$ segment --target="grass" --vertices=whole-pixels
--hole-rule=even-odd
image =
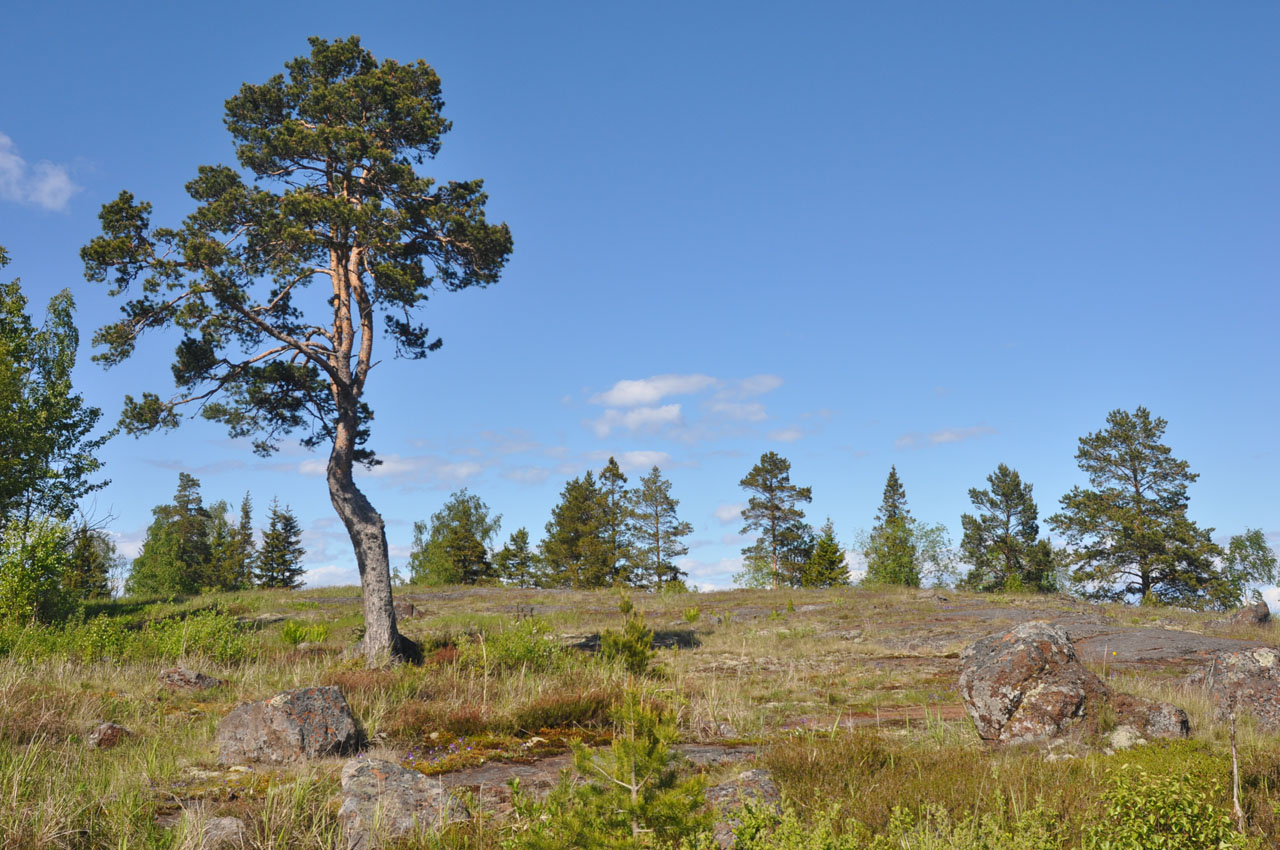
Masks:
[[[565,635],[580,638],[621,626],[616,592],[528,591],[498,588],[407,590],[420,613],[401,628],[427,648],[425,664],[369,671],[347,651],[362,621],[356,589],[330,588],[312,591],[256,591],[177,599],[93,603],[83,621],[58,630],[0,626],[0,848],[196,848],[204,820],[228,814],[245,820],[249,848],[345,848],[337,818],[339,759],[288,770],[237,773],[216,766],[213,740],[218,721],[236,705],[292,688],[331,683],[341,688],[377,751],[427,773],[566,752],[574,741],[603,746],[613,733],[609,718],[628,677],[589,651],[565,647]],[[1183,688],[1177,667],[1108,670],[1112,688],[1182,706],[1192,718],[1194,740],[1107,756],[1094,752],[1049,762],[1040,748],[991,750],[981,746],[954,693],[958,653],[974,639],[1025,617],[1028,611],[1079,612],[1086,604],[1063,597],[945,593],[945,600],[916,598],[915,590],[875,589],[752,591],[632,596],[655,632],[691,632],[692,640],[657,653],[661,675],[654,685],[676,709],[683,741],[755,742],[800,824],[825,824],[836,835],[904,835],[904,810],[919,823],[982,823],[1015,825],[1040,809],[1051,814],[1064,847],[1084,847],[1112,774],[1127,763],[1152,773],[1182,771],[1221,808],[1229,761],[1226,729],[1203,694]],[[1280,846],[1280,739],[1246,720],[1239,727],[1244,808],[1257,846]],[[1158,624],[1229,637],[1242,630],[1192,612],[1100,606],[1096,615],[1142,628]],[[518,833],[518,822],[493,815],[404,847],[496,848]],[[224,679],[227,685],[202,693],[173,693],[160,684],[157,673],[177,662]],[[113,750],[91,750],[84,741],[90,729],[108,719],[134,733]],[[713,783],[741,767],[709,767]],[[900,846],[961,847],[960,843],[921,844],[902,837]]]

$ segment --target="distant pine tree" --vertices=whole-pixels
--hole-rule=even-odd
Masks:
[[[523,527],[512,533],[507,543],[494,557],[493,561],[499,577],[505,584],[518,587],[539,587],[542,580],[542,559],[538,552],[531,548],[528,530]]]
[[[678,500],[670,495],[671,483],[662,478],[659,468],[654,466],[649,474],[641,478],[638,487],[629,493],[630,508],[628,520],[628,535],[631,539],[634,565],[631,576],[631,584],[658,589],[673,581],[683,581],[685,574],[676,564],[676,559],[688,554],[688,546],[680,539],[692,533],[693,528],[688,522],[680,520],[677,514]]]
[[[750,495],[747,507],[741,511],[744,523],[740,533],[744,535],[756,532],[759,536],[756,542],[742,550],[748,560],[767,553],[771,567],[773,588],[777,589],[783,581],[794,584],[795,565],[805,563],[812,552],[805,549],[812,543],[812,528],[803,522],[804,514],[798,503],[812,501],[811,487],[798,487],[790,482],[790,461],[771,451],[763,454],[758,462],[739,483]]]
[[[843,548],[836,538],[832,521],[829,517],[820,530],[819,535],[813,547],[811,556],[800,576],[800,585],[806,587],[829,587],[849,584],[849,574]]]
[[[611,586],[613,578],[602,514],[603,496],[592,472],[588,471],[583,477],[568,481],[546,527],[547,535],[542,546],[548,585],[561,587],[590,588]]]
[[[274,499],[268,513],[268,526],[263,535],[262,543],[257,560],[255,575],[259,587],[294,588],[300,586],[304,569],[302,563],[305,551],[301,544],[301,531],[298,521],[288,506],[281,509]]]
[[[598,477],[601,502],[600,519],[600,532],[604,547],[605,566],[607,583],[614,586],[634,583],[632,558],[633,554],[627,532],[627,522],[630,515],[626,476],[612,455]]]
[[[864,551],[867,562],[866,581],[874,583],[920,586],[921,580],[918,559],[918,549],[913,531],[914,521],[907,507],[905,490],[896,472],[896,467],[891,467],[883,492],[882,503],[876,514],[876,523],[871,532]]]

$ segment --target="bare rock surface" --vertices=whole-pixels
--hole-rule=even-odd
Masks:
[[[204,820],[197,829],[199,850],[240,850],[246,846],[248,832],[244,823],[240,818],[229,816],[223,817],[211,817]]]
[[[1131,724],[1144,737],[1184,737],[1190,732],[1187,717],[1181,709],[1120,694],[1113,695],[1101,680],[1082,664],[1065,630],[1044,621],[1031,621],[979,640],[962,653],[959,691],[982,740],[1004,744],[1040,742],[1069,735],[1081,721],[1095,714],[1103,704],[1110,704],[1122,721]]]
[[[225,684],[224,680],[187,668],[179,666],[162,671],[159,675],[159,680],[163,686],[171,690],[196,691],[208,690]]]
[[[713,829],[714,839],[718,847],[727,849],[736,846],[735,830],[742,824],[737,814],[748,801],[755,807],[770,807],[781,813],[781,793],[768,770],[756,768],[742,772],[731,781],[709,788],[706,793],[706,800],[716,812],[716,821]]]
[[[89,746],[99,749],[110,749],[115,747],[131,734],[127,728],[111,722],[103,722],[90,732],[86,740]]]
[[[398,838],[420,831],[436,829],[448,824],[466,821],[471,817],[466,808],[440,780],[385,760],[357,758],[347,762],[342,769],[341,778],[343,801],[338,814],[348,839],[348,850],[374,850],[380,838]]]
[[[1213,702],[1217,718],[1225,721],[1233,709],[1239,712],[1252,714],[1265,729],[1272,730],[1280,729],[1280,651],[1265,647],[1255,647],[1251,649],[1217,653],[1208,663],[1188,676],[1185,681],[1188,686],[1204,688]]]
[[[337,686],[325,686],[284,692],[264,701],[242,704],[231,711],[220,724],[216,736],[219,764],[287,764],[314,758],[347,754],[359,744],[359,732],[348,704]]]

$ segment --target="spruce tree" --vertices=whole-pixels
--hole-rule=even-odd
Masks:
[[[1049,543],[1039,541],[1038,509],[1032,495],[1033,485],[1023,482],[1018,472],[1001,463],[987,479],[989,489],[970,488],[969,497],[978,515],[963,514],[961,518],[963,533],[960,553],[972,567],[963,584],[974,589],[988,591],[1011,589],[1050,591],[1056,589],[1051,557],[1046,552]]]
[[[804,587],[827,587],[849,585],[849,575],[844,550],[836,537],[833,523],[829,517],[820,529],[810,557],[801,574],[799,584]]]
[[[87,522],[81,522],[73,533],[63,578],[63,586],[73,597],[81,599],[106,599],[112,596],[111,578],[122,560],[112,539],[104,529],[91,527]]]
[[[132,595],[174,595],[195,593],[202,589],[212,554],[209,538],[211,515],[203,505],[199,480],[184,472],[179,474],[179,485],[172,504],[158,506],[153,509],[153,521],[147,532],[139,556],[134,560],[125,591]]]
[[[540,586],[543,579],[541,566],[542,560],[538,552],[531,548],[529,534],[526,528],[521,527],[511,534],[507,543],[494,557],[493,562],[499,578],[507,585],[526,588]]]
[[[747,506],[742,512],[744,523],[740,533],[745,535],[754,532],[758,534],[757,542],[743,549],[744,556],[751,558],[766,553],[770,563],[773,589],[778,589],[783,581],[784,555],[797,553],[811,537],[811,529],[803,523],[804,512],[797,504],[812,501],[812,488],[793,485],[790,480],[790,462],[773,451],[763,453],[760,460],[740,482],[740,486],[751,494]],[[807,552],[799,562],[808,561]]]
[[[295,588],[301,585],[304,568],[302,562],[306,550],[301,546],[301,529],[295,516],[287,505],[281,509],[274,499],[268,513],[268,526],[263,536],[255,573],[259,587],[280,588]]]
[[[629,515],[629,503],[626,485],[628,480],[612,455],[598,477],[601,502],[600,521],[600,531],[605,549],[604,555],[607,583],[614,586],[635,583],[631,574],[633,569],[631,545],[627,533],[627,523]]]
[[[863,552],[867,562],[866,582],[873,583],[919,586],[921,582],[918,547],[914,538],[914,521],[907,506],[905,490],[896,472],[896,468],[892,465],[883,492],[882,502],[876,514],[876,523],[870,534]]]
[[[567,482],[546,526],[546,536],[542,548],[548,583],[552,586],[580,588],[609,587],[612,583],[608,546],[603,531],[601,491],[592,472],[588,471],[585,475]]]
[[[1062,510],[1048,520],[1067,540],[1073,579],[1094,597],[1144,599],[1195,606],[1211,599],[1223,579],[1217,562],[1223,551],[1211,540],[1212,529],[1202,529],[1187,516],[1188,486],[1198,478],[1186,461],[1175,458],[1162,440],[1167,420],[1153,417],[1144,406],[1131,413],[1117,408],[1108,415],[1106,428],[1080,438],[1076,460],[1089,479],[1090,489],[1075,487],[1061,499]]]
[[[663,478],[659,469],[655,464],[648,475],[641,478],[639,484],[629,495],[630,508],[627,529],[632,545],[635,567],[632,573],[632,583],[638,586],[659,589],[674,581],[683,581],[685,574],[676,564],[676,560],[688,553],[688,546],[680,540],[693,532],[692,524],[679,519],[677,512],[679,501],[671,495],[671,483]]]
[[[246,491],[240,507],[240,517],[235,529],[237,564],[237,572],[236,587],[248,587],[252,585],[255,567],[256,551],[255,535],[252,520],[252,501],[250,493]]]

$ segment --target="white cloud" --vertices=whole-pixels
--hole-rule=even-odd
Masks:
[[[743,560],[741,556],[724,557],[714,562],[700,561],[689,557],[683,558],[676,563],[688,576],[690,582],[694,584],[701,590],[727,589],[733,587],[732,578],[734,574],[741,571]]]
[[[669,465],[672,457],[667,452],[650,450],[635,450],[623,452],[615,457],[620,465],[624,470],[642,470],[647,471],[655,466]]]
[[[483,472],[485,466],[479,462],[471,461],[446,462],[437,457],[428,455],[407,456],[396,454],[382,454],[378,456],[382,463],[370,470],[362,468],[356,472],[356,476],[376,478],[407,484],[457,485],[467,481]],[[297,469],[300,474],[311,476],[324,476],[327,472],[327,462],[313,458],[299,462]]]
[[[894,447],[900,449],[917,448],[925,445],[934,446],[960,442],[998,433],[996,429],[989,426],[982,425],[962,428],[947,428],[924,435],[917,432],[905,433],[894,440]]]
[[[782,386],[783,380],[780,376],[769,374],[760,374],[728,383],[728,385],[717,394],[722,398],[748,398],[768,393]]]
[[[614,429],[621,428],[631,431],[653,432],[664,426],[678,424],[681,420],[681,405],[677,403],[656,407],[639,407],[624,411],[613,409],[607,409],[599,419],[587,420],[586,424],[592,428],[599,438],[607,437]]]
[[[797,441],[803,437],[804,433],[802,429],[798,427],[793,426],[770,432],[768,435],[770,439],[782,442],[793,442]]]
[[[307,569],[304,575],[304,582],[307,587],[342,586],[347,585],[359,585],[360,581],[358,571],[353,567],[346,567],[333,564]]]
[[[42,160],[30,166],[19,154],[16,146],[10,137],[0,132],[0,199],[57,211],[64,210],[70,198],[81,189],[71,178],[68,167]]]
[[[718,400],[713,400],[707,404],[708,410],[734,420],[757,422],[769,418],[763,404],[759,402],[749,402]]]
[[[670,395],[685,395],[699,392],[715,385],[717,380],[709,376],[698,374],[680,375],[668,374],[635,380],[620,380],[609,390],[589,399],[592,403],[614,407],[631,407],[655,404],[663,398]]]
[[[728,525],[736,522],[741,519],[741,511],[746,507],[746,503],[725,503],[716,507],[714,511],[714,515],[717,521],[724,525]]]
[[[534,466],[518,466],[505,469],[500,473],[501,477],[514,482],[523,484],[538,485],[543,483],[550,477],[551,471],[545,468]]]

